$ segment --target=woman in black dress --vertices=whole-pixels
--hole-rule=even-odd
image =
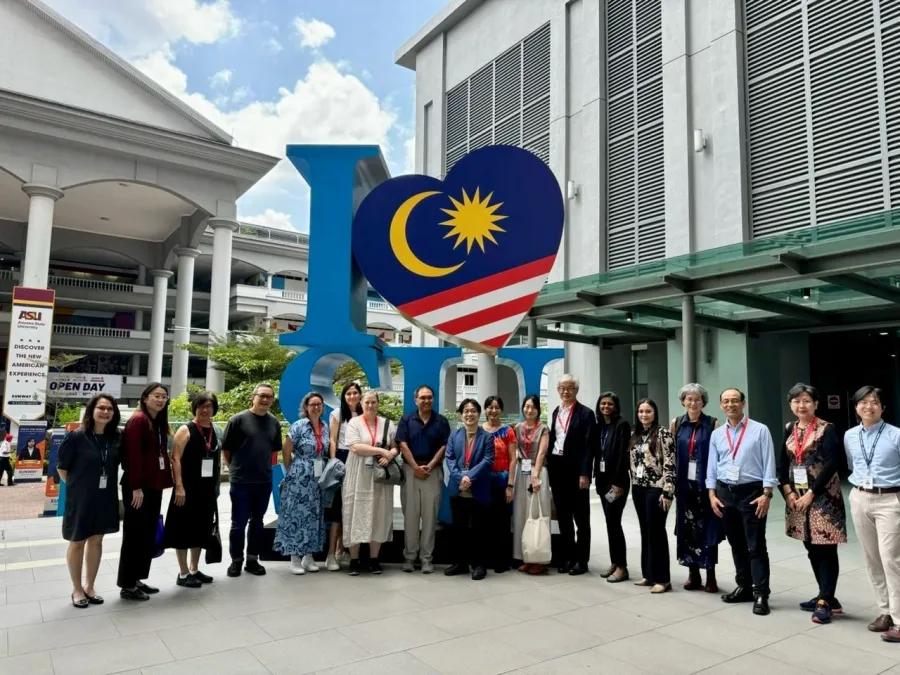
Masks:
[[[597,443],[593,449],[595,484],[603,508],[607,529],[611,565],[599,575],[612,584],[628,580],[626,544],[622,523],[623,512],[626,505],[631,482],[629,475],[629,448],[631,429],[629,422],[622,417],[619,397],[614,392],[606,391],[599,396],[595,409],[597,421]]]
[[[204,583],[213,583],[213,578],[199,571],[200,550],[207,545],[212,530],[216,509],[220,463],[220,455],[217,436],[211,420],[218,411],[218,402],[215,394],[205,391],[196,395],[191,402],[193,421],[180,427],[175,433],[172,460],[175,487],[168,509],[165,526],[164,544],[166,548],[175,548],[180,570],[176,585],[197,589]],[[190,568],[187,559],[187,549],[191,551]]]
[[[63,538],[70,542],[67,552],[67,565],[73,585],[72,602],[76,608],[86,608],[90,604],[102,604],[105,600],[95,592],[94,585],[102,555],[102,541],[104,534],[118,531],[119,525],[116,479],[119,460],[119,431],[120,411],[114,398],[107,394],[98,394],[88,402],[80,428],[68,434],[59,448],[58,473],[66,485],[65,511],[62,526]],[[86,566],[86,575],[82,582],[82,571]]]

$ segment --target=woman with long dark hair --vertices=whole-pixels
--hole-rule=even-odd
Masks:
[[[329,420],[330,441],[329,446],[330,457],[338,459],[346,465],[350,451],[346,439],[347,426],[351,419],[363,413],[361,402],[362,392],[360,385],[354,381],[343,386],[340,396],[340,409],[332,410]],[[342,515],[343,507],[342,486],[338,486],[332,497],[331,504],[323,504],[325,521],[330,525],[328,548],[326,558],[326,568],[330,571],[339,571],[341,561],[349,563],[350,557],[342,545]]]
[[[629,469],[629,445],[631,430],[629,422],[621,416],[621,406],[619,398],[614,392],[608,391],[600,394],[595,409],[597,424],[597,442],[594,448],[594,470],[596,491],[600,497],[606,522],[611,565],[600,575],[612,584],[628,580],[626,544],[622,523],[622,517],[630,488]]]
[[[651,399],[645,398],[638,401],[634,425],[630,443],[631,470],[633,489],[633,498],[639,522],[641,537],[641,566],[642,578],[634,584],[641,586],[649,586],[652,593],[663,593],[671,590],[668,540],[666,530],[666,519],[674,497],[675,487],[676,459],[674,439],[670,431],[659,424],[658,405]]]
[[[102,541],[105,534],[117,532],[119,527],[116,481],[119,459],[119,431],[120,413],[116,400],[108,394],[97,394],[87,403],[80,428],[68,434],[59,448],[58,473],[66,485],[65,510],[62,525],[63,538],[69,541],[66,560],[73,587],[71,598],[74,608],[85,608],[92,604],[102,604],[105,600],[95,592],[94,586],[102,555]]]
[[[156,549],[156,534],[163,490],[173,487],[170,458],[168,452],[169,427],[168,422],[169,397],[167,388],[159,382],[152,382],[141,392],[140,410],[135,412],[125,425],[122,440],[122,462],[124,473],[121,483],[124,507],[123,536],[118,569],[117,585],[121,588],[120,595],[123,599],[144,601],[159,590],[146,584],[143,580],[149,577],[151,562]]]

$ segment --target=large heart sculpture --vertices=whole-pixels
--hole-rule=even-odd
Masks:
[[[488,146],[465,155],[442,181],[425,175],[406,175],[386,181],[373,190],[360,204],[353,222],[352,250],[358,265],[373,287],[409,321],[456,344],[491,353],[504,345],[533,304],[555,260],[562,234],[564,215],[562,196],[555,176],[541,160],[526,150],[511,146]]]

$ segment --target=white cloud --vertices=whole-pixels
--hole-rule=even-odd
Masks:
[[[274,228],[291,230],[295,229],[291,219],[291,214],[278,211],[267,207],[263,213],[256,215],[240,216],[239,220],[243,222]]]
[[[222,69],[211,76],[209,81],[210,85],[213,89],[224,89],[230,84],[233,74],[230,69]]]
[[[301,46],[316,49],[322,46],[335,37],[335,31],[333,27],[327,23],[318,19],[311,19],[307,20],[296,16],[293,23],[295,28],[300,36]]]
[[[270,53],[276,54],[284,49],[282,45],[275,37],[271,37],[262,44]]]

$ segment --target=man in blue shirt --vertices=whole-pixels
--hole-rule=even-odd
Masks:
[[[723,518],[727,537],[731,547],[736,571],[736,587],[731,593],[721,596],[725,603],[754,602],[753,613],[759,615],[768,615],[769,577],[770,570],[765,535],[767,512],[777,483],[773,440],[767,427],[744,416],[745,394],[737,388],[728,388],[720,394],[720,405],[726,416],[726,424],[715,429],[711,436],[706,480],[711,506],[716,516]]]
[[[414,572],[417,556],[421,561],[422,572],[427,575],[433,573],[432,557],[434,548],[437,519],[443,485],[443,472],[442,465],[446,444],[450,434],[449,424],[446,418],[432,410],[434,398],[433,390],[428,385],[420,385],[415,392],[416,411],[403,417],[399,423],[395,439],[399,446],[404,459],[405,482],[401,489],[402,508],[404,513],[405,540],[403,572]]]
[[[852,470],[849,480],[855,487],[850,493],[851,512],[857,536],[863,551],[869,580],[878,599],[879,616],[867,626],[870,631],[881,633],[883,641],[900,643],[900,429],[883,421],[884,401],[883,392],[874,386],[863,386],[855,393],[853,400],[859,424],[845,433],[844,444],[849,466]]]

